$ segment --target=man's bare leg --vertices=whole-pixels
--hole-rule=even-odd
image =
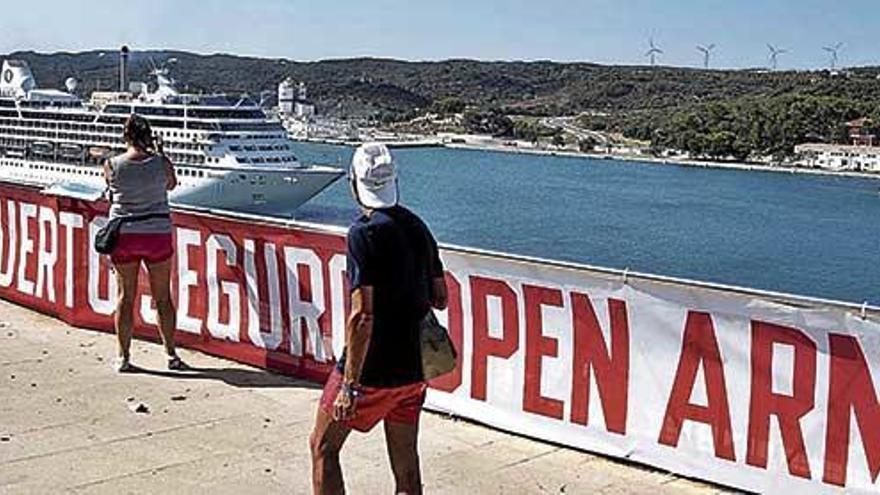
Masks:
[[[314,429],[310,437],[310,445],[312,460],[313,494],[318,495],[341,495],[345,493],[343,477],[339,457],[340,452],[351,430],[341,423],[336,421],[319,407]]]
[[[422,495],[422,488],[418,447],[418,439],[419,423],[409,424],[384,420],[384,426],[387,448],[396,486],[395,493],[399,495]]]

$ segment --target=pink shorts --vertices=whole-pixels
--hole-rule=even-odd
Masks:
[[[159,263],[170,259],[174,253],[172,233],[120,233],[115,247],[111,255],[111,261],[116,265],[144,262],[151,264]]]
[[[361,432],[368,432],[382,420],[407,424],[417,424],[425,397],[426,385],[423,381],[412,384],[391,388],[360,387],[360,395],[356,400],[355,414],[353,418],[344,422],[346,426]],[[332,415],[333,405],[340,390],[343,380],[343,376],[337,369],[330,376],[324,388],[319,407],[326,413]]]

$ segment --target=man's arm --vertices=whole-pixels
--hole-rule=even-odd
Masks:
[[[338,421],[350,420],[354,416],[356,409],[355,394],[359,385],[363,366],[368,349],[373,328],[373,289],[370,285],[354,289],[351,298],[351,314],[347,322],[345,338],[346,352],[346,359],[343,380],[343,387],[339,392],[334,402],[333,418]]]
[[[432,279],[431,304],[433,308],[441,310],[446,309],[448,302],[448,295],[445,277],[435,277]]]
[[[373,328],[373,288],[368,286],[357,288],[351,295],[352,310],[346,328],[345,342],[346,348],[346,359],[343,383],[350,386],[359,386],[362,368],[368,348]]]
[[[439,250],[435,239],[425,225],[425,231],[427,235],[429,246],[430,257],[429,261],[430,265],[431,283],[431,306],[436,309],[442,310],[446,308],[448,303],[448,294],[445,279],[445,270],[439,254]]]

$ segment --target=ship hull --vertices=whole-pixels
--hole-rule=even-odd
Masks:
[[[329,186],[343,175],[342,171],[333,167],[314,166],[300,168],[280,169],[242,168],[238,169],[178,167],[178,187],[169,194],[170,203],[197,208],[227,210],[258,214],[289,215],[297,208]],[[3,180],[45,186],[60,184],[81,184],[96,188],[104,188],[105,184],[101,167],[59,164],[50,161],[26,160],[8,156],[0,159],[0,176]]]

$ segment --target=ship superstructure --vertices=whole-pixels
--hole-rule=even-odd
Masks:
[[[297,160],[286,132],[279,121],[268,116],[259,105],[247,97],[179,94],[167,67],[154,67],[157,88],[151,92],[146,84],[132,83],[128,91],[125,73],[128,54],[125,49],[121,55],[120,92],[93,93],[91,101],[85,102],[75,95],[76,82],[68,78],[66,92],[54,89],[37,89],[35,78],[25,62],[13,60],[4,61],[0,75],[0,179],[47,185],[63,183],[81,183],[98,187],[104,186],[101,164],[106,157],[123,151],[122,125],[132,112],[146,117],[164,146],[165,153],[175,164],[179,185],[171,196],[172,202],[208,208],[229,209],[253,213],[289,213],[339,178],[343,174],[338,168],[303,164]]]

